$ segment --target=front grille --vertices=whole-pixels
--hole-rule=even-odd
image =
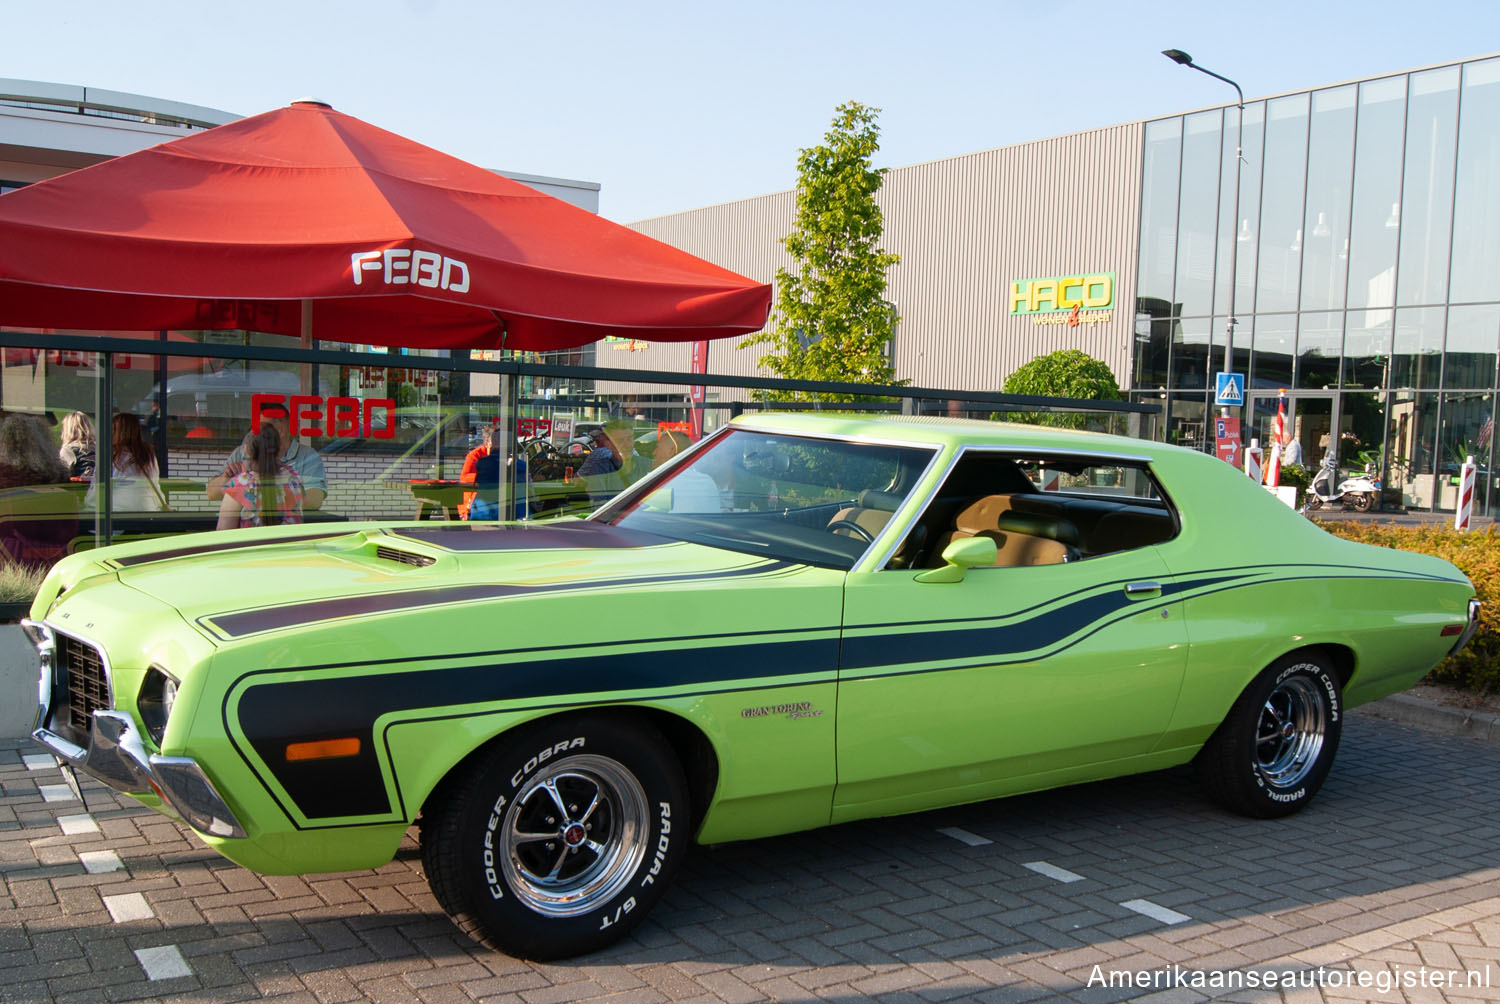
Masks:
[[[70,637],[59,635],[56,653],[58,662],[55,678],[66,694],[67,707],[54,716],[55,723],[68,725],[80,736],[87,737],[93,711],[110,709],[109,687],[102,654],[92,645]]]
[[[435,563],[435,559],[431,557],[404,551],[387,546],[378,546],[376,550],[376,558],[393,561],[419,567],[429,566]]]

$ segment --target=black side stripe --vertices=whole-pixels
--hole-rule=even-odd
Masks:
[[[275,538],[270,540],[262,539],[226,541],[218,544],[189,546],[150,552],[145,554],[113,558],[112,562],[117,566],[126,567],[147,563],[255,547],[272,547],[347,536],[351,531],[346,529],[335,532],[320,532]]]

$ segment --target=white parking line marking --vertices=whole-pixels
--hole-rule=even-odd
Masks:
[[[44,754],[29,754],[22,757],[24,764],[28,770],[41,770],[56,769],[58,765],[56,759],[50,755]]]
[[[100,828],[91,815],[85,814],[58,816],[57,821],[65,835],[76,835],[85,833],[100,832]]]
[[[1035,861],[1021,864],[1023,867],[1063,883],[1070,883],[1084,880],[1084,876],[1051,864],[1045,861]]]
[[[38,785],[38,790],[45,802],[77,801],[71,789],[65,785]]]
[[[136,950],[134,954],[149,980],[156,981],[192,975],[192,971],[176,945],[163,946]]]
[[[1172,925],[1192,920],[1190,916],[1178,912],[1143,899],[1137,899],[1121,903],[1122,907],[1152,918],[1168,925]]]
[[[115,923],[123,923],[131,921],[153,919],[154,913],[142,894],[138,893],[131,893],[113,896],[103,896],[103,902]]]
[[[991,840],[957,827],[940,828],[938,832],[961,842],[971,847],[977,847],[992,844]]]
[[[107,851],[96,851],[80,852],[79,859],[88,874],[101,874],[116,871],[123,869],[123,863],[115,852],[106,850]]]

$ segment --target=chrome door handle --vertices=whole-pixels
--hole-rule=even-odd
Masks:
[[[1160,595],[1162,590],[1161,584],[1157,582],[1143,581],[1126,584],[1124,588],[1127,597],[1134,599],[1142,599]]]

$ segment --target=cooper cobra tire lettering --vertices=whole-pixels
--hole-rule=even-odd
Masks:
[[[685,776],[670,744],[645,718],[627,714],[575,714],[531,723],[498,738],[464,762],[428,798],[420,820],[424,869],[437,900],[460,928],[485,946],[519,957],[543,960],[583,954],[611,944],[638,924],[661,897],[687,847],[679,824],[690,817]]]
[[[1268,819],[1288,815],[1310,802],[1331,770],[1341,733],[1341,684],[1327,656],[1318,649],[1289,654],[1271,665],[1246,688],[1194,761],[1201,781],[1211,795],[1228,808],[1245,815]]]

